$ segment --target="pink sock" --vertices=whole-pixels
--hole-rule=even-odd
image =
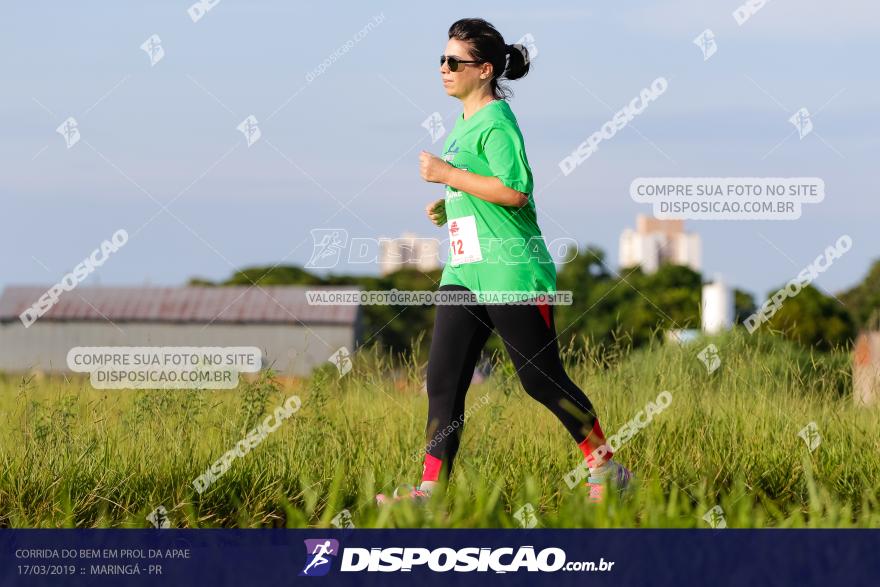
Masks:
[[[423,470],[422,481],[427,481],[434,482],[438,481],[442,464],[442,460],[426,453],[425,457]]]
[[[578,444],[578,446],[584,455],[589,468],[595,468],[600,466],[609,460],[613,455],[609,447],[605,442],[605,438],[597,418],[594,422],[593,428],[584,441]]]

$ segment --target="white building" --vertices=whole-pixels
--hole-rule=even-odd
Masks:
[[[412,267],[422,271],[431,271],[440,268],[439,251],[439,241],[433,238],[419,237],[412,233],[404,233],[401,237],[393,239],[380,239],[380,249],[379,262],[381,275],[386,275],[406,267]]]
[[[656,272],[661,264],[668,263],[687,266],[696,271],[701,271],[701,241],[698,234],[684,232],[682,220],[662,220],[638,214],[635,230],[627,227],[621,234],[619,244],[619,261],[621,268],[640,266],[644,272],[649,274]]]
[[[710,283],[704,284],[702,289],[701,314],[702,330],[708,334],[716,334],[725,330],[729,330],[733,326],[735,309],[734,304],[734,293],[732,289],[720,276],[716,276],[715,281]]]

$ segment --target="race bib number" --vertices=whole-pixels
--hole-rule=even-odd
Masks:
[[[461,217],[453,219],[449,222],[448,226],[452,257],[450,262],[454,265],[476,262],[483,259],[476,227],[475,216],[471,216]]]

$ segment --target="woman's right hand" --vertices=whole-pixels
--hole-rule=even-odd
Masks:
[[[444,225],[447,221],[445,205],[445,199],[439,199],[429,204],[426,208],[426,212],[432,223],[439,227]]]

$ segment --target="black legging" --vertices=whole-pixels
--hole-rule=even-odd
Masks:
[[[522,384],[528,394],[553,412],[578,444],[585,440],[595,421],[593,407],[586,395],[567,375],[559,356],[552,306],[545,306],[543,310],[535,305],[438,305],[427,369],[427,390],[429,398],[426,453],[442,461],[446,476],[451,472],[453,462],[459,447],[465,407],[465,397],[482,350],[494,327],[501,337]],[[441,291],[469,291],[461,286],[443,285]]]

